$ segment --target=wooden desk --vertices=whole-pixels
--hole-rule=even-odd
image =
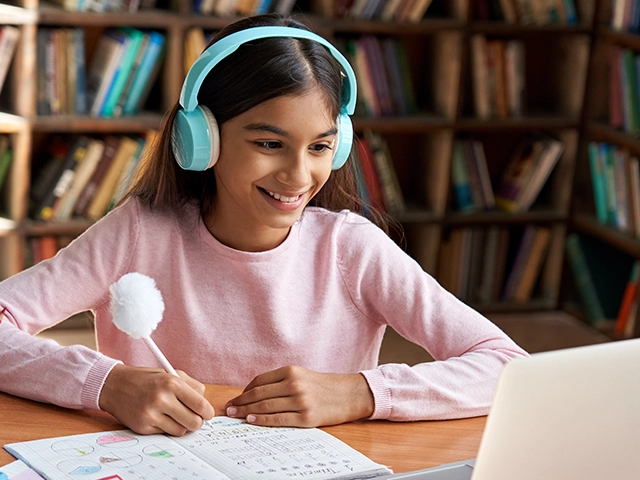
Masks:
[[[447,421],[398,423],[382,421],[364,421],[322,428],[327,432],[340,439],[376,462],[390,467],[396,472],[404,472],[476,457],[486,417],[469,419]],[[104,412],[70,410],[31,401],[0,393],[0,445],[43,438],[120,429],[124,427],[112,417]],[[225,402],[240,392],[240,387],[208,386],[206,395],[218,413],[222,413]],[[15,459],[2,448],[0,452],[0,466],[11,462]]]

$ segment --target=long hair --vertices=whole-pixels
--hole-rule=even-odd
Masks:
[[[341,105],[342,77],[339,63],[324,46],[311,40],[275,37],[247,42],[217,64],[206,76],[198,93],[198,102],[210,109],[220,127],[227,121],[268,100],[285,95],[301,94],[318,85],[326,94],[327,103],[334,118],[338,116]],[[187,204],[197,205],[203,217],[213,210],[216,188],[214,170],[196,171],[183,170],[175,161],[171,144],[171,129],[180,105],[176,104],[165,116],[155,145],[150,146],[149,154],[142,162],[125,198],[136,197],[152,209],[178,209]],[[345,166],[332,172],[327,182],[309,204],[335,211],[346,209],[359,213],[364,213],[387,232],[387,222],[384,217],[362,201],[357,192],[350,158]],[[259,26],[285,26],[309,30],[305,25],[291,18],[270,14],[245,18],[231,24],[219,31],[209,45],[237,31]]]

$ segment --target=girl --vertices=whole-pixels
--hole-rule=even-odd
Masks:
[[[379,228],[355,212],[360,211],[349,166],[339,168],[347,159],[351,142],[350,114],[355,102],[355,79],[347,61],[324,40],[309,33],[302,24],[276,15],[243,19],[222,30],[209,48],[194,65],[186,80],[180,103],[167,116],[157,148],[145,161],[130,192],[120,205],[54,257],[0,283],[0,308],[7,308],[0,328],[0,386],[5,392],[67,407],[103,409],[136,432],[180,435],[198,428],[215,413],[203,395],[204,383],[246,385],[242,394],[228,401],[225,413],[259,425],[322,426],[364,418],[403,421],[486,415],[502,364],[525,353],[489,321],[447,292]],[[109,309],[109,287],[123,275],[134,270],[154,278],[166,302],[164,317],[152,337],[180,374],[180,378],[165,373],[141,340],[133,340],[113,326]],[[85,309],[94,311],[98,352],[80,346],[66,347],[30,336]],[[387,325],[430,352],[437,361],[413,366],[394,364],[377,366],[379,348]],[[256,27],[281,27],[261,38]]]

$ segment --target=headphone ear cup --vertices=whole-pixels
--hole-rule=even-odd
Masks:
[[[346,162],[352,149],[353,139],[353,126],[351,118],[345,113],[341,113],[337,119],[338,137],[337,135],[335,151],[332,163],[332,170],[336,170],[342,167]]]
[[[200,105],[190,113],[180,109],[177,113],[173,123],[171,138],[173,154],[179,166],[185,170],[202,171],[211,167],[218,161],[220,150],[219,128],[216,119],[207,107]]]

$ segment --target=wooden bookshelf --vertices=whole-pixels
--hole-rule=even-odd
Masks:
[[[594,144],[605,144],[630,156],[640,156],[640,140],[637,130],[620,123],[612,105],[615,98],[620,98],[618,88],[623,88],[621,83],[612,78],[613,67],[618,64],[614,59],[616,51],[628,49],[636,55],[640,55],[640,33],[636,27],[622,26],[618,23],[620,19],[614,19],[615,11],[621,3],[617,0],[602,0],[597,2],[592,39],[592,46],[588,70],[582,133],[578,150],[573,189],[575,193],[569,224],[572,231],[588,239],[598,242],[609,250],[618,252],[631,269],[632,263],[640,258],[640,236],[631,229],[624,227],[624,222],[618,224],[598,218],[593,179],[597,176],[592,171],[590,146]],[[567,308],[575,309],[575,298],[576,280],[568,278],[564,286]],[[614,338],[624,338],[614,332],[612,323],[600,327]],[[576,311],[589,321],[589,310],[582,303]],[[620,100],[625,103],[624,108],[639,108],[630,101]],[[637,326],[629,335],[637,336],[640,332]],[[640,326],[640,320],[636,317],[636,325]],[[620,279],[610,278],[612,282]]]
[[[584,125],[600,115],[587,115],[584,110],[587,73],[595,68],[592,46],[596,40],[619,38],[603,26],[601,2],[593,0],[575,0],[579,21],[573,25],[526,25],[476,19],[471,0],[433,0],[423,19],[416,23],[333,17],[333,0],[298,1],[293,11],[320,34],[337,41],[360,38],[366,35],[401,40],[406,47],[410,73],[415,89],[416,113],[376,117],[356,115],[353,122],[358,135],[369,129],[380,133],[386,140],[408,209],[397,216],[406,231],[406,249],[430,274],[437,274],[444,239],[455,228],[499,226],[519,232],[528,225],[548,226],[552,235],[534,291],[529,301],[516,303],[497,300],[489,303],[471,304],[483,311],[522,311],[558,308],[563,262],[563,245],[570,219],[572,188]],[[31,220],[28,215],[30,183],[39,166],[36,160],[48,140],[56,135],[93,135],[142,133],[159,126],[164,112],[177,100],[184,74],[183,60],[186,32],[194,26],[211,33],[238,18],[208,16],[192,13],[191,1],[158,2],[160,8],[135,14],[115,13],[67,12],[58,7],[34,0],[16,1],[18,16],[0,14],[0,23],[21,25],[23,32],[19,54],[11,67],[13,102],[7,112],[6,122],[0,115],[0,131],[12,134],[16,150],[11,177],[9,227],[1,230],[0,279],[26,268],[23,260],[29,237],[50,235],[77,236],[92,223],[78,219],[57,224]],[[166,36],[165,61],[154,86],[155,99],[142,114],[114,119],[69,115],[38,116],[36,105],[36,37],[38,29],[52,27],[75,27],[85,30],[88,43],[93,42],[106,27],[124,26],[161,30]],[[561,141],[565,149],[531,210],[516,214],[494,211],[463,214],[457,211],[452,200],[451,170],[454,140],[462,135],[478,139],[485,147],[491,183],[495,189],[516,145],[523,137],[540,131]],[[493,40],[519,40],[526,50],[526,90],[524,114],[507,118],[479,119],[474,111],[471,37],[479,34]]]

